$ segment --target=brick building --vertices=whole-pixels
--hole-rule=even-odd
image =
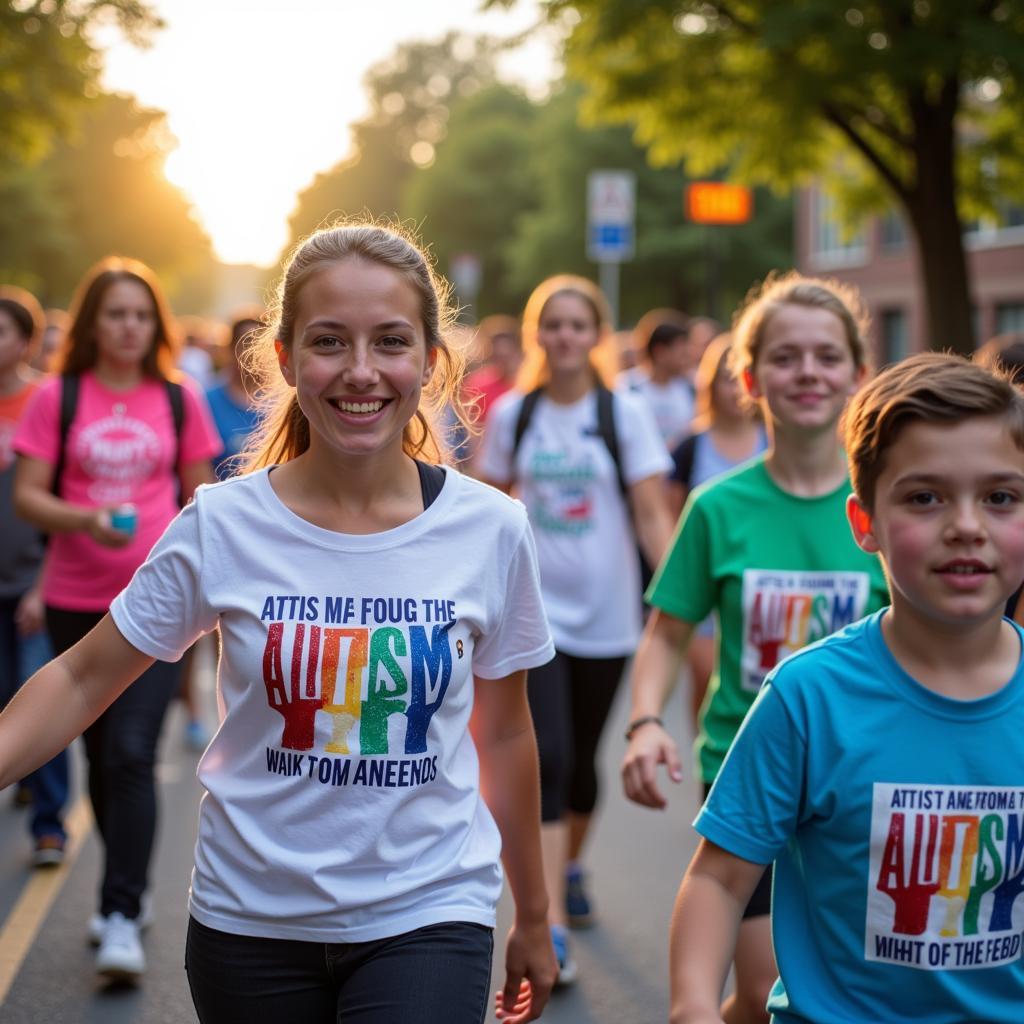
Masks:
[[[801,190],[796,202],[795,229],[796,266],[804,273],[832,276],[858,287],[871,312],[874,350],[879,366],[928,347],[922,291],[918,275],[916,245],[902,219],[895,214],[869,219],[856,235],[850,236],[841,229],[833,199],[818,187]],[[976,338],[981,342],[997,334],[1024,330],[1024,207],[1007,207],[1002,228],[980,222],[969,225],[965,236],[974,307]]]

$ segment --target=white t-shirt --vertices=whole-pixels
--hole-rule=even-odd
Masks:
[[[694,395],[692,386],[685,378],[677,377],[663,384],[653,382],[645,369],[635,367],[620,374],[616,381],[618,390],[627,390],[639,396],[653,415],[659,433],[669,451],[690,434],[694,411]]]
[[[499,832],[480,794],[478,760],[468,729],[473,700],[473,674],[491,680],[545,663],[554,655],[540,596],[534,546],[523,507],[493,489],[450,470],[438,498],[422,514],[395,529],[360,537],[319,528],[293,513],[275,496],[266,470],[199,489],[110,608],[116,625],[131,644],[153,657],[176,661],[198,636],[219,624],[222,642],[218,678],[221,725],[199,764],[198,776],[204,787],[189,910],[203,924],[229,933],[326,942],[368,941],[451,920],[491,925],[502,882]]]
[[[482,476],[505,485],[514,483],[528,510],[536,541],[544,600],[557,650],[576,656],[598,658],[631,655],[641,631],[641,595],[638,557],[628,510],[620,489],[613,460],[597,429],[596,391],[569,405],[559,405],[541,395],[512,464],[514,432],[524,394],[515,390],[499,398],[489,415],[479,466]],[[672,464],[649,413],[635,396],[615,393],[613,410],[623,472],[627,485],[668,471]]]

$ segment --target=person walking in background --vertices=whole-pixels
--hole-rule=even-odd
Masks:
[[[206,396],[213,419],[223,443],[222,450],[214,457],[214,469],[217,479],[225,479],[237,471],[239,455],[258,424],[258,411],[255,398],[257,386],[248,352],[254,338],[263,326],[264,311],[254,307],[236,312],[230,326],[229,349],[228,357],[220,382],[207,391]]]
[[[744,399],[742,388],[730,365],[731,335],[722,334],[712,341],[705,350],[696,374],[695,416],[692,425],[693,432],[672,451],[673,469],[668,479],[670,513],[674,522],[679,518],[688,496],[695,488],[740,465],[764,451],[767,445],[766,433],[756,414],[756,407]],[[698,728],[699,713],[714,664],[715,621],[713,616],[705,620],[693,636],[687,653],[691,676],[691,702],[692,724],[695,735]]]
[[[17,688],[52,656],[44,625],[41,575],[45,549],[44,540],[37,530],[14,515],[13,488],[15,471],[14,438],[19,423],[43,379],[30,366],[44,329],[43,313],[35,297],[21,289],[3,285],[0,289],[0,707],[7,705]],[[63,861],[66,836],[61,815],[68,793],[68,757],[62,750],[49,762],[20,782],[29,796],[30,830],[34,845],[33,864],[38,867],[57,866]]]
[[[173,328],[161,290],[151,271],[138,261],[110,257],[93,267],[75,295],[60,373],[41,385],[21,420],[13,445],[17,455],[14,505],[19,515],[50,536],[43,593],[48,633],[55,653],[67,651],[104,617],[111,601],[129,580],[178,509],[200,483],[213,479],[209,460],[221,446],[201,395],[171,380]],[[156,827],[157,808],[153,773],[156,748],[165,711],[178,686],[178,666],[158,661],[147,670],[143,683],[116,700],[85,732],[89,795],[105,853],[98,912],[89,922],[89,939],[98,945],[96,969],[107,977],[135,979],[145,971],[145,959],[140,939],[140,912]]]
[[[532,537],[523,508],[492,489],[443,466],[429,416],[448,398],[457,402],[460,370],[442,335],[452,318],[443,289],[422,252],[402,235],[376,225],[352,224],[316,232],[298,248],[285,272],[277,308],[258,342],[268,406],[241,476],[198,490],[106,615],[79,645],[36,674],[0,720],[0,786],[25,769],[39,751],[65,744],[101,706],[141,689],[154,658],[178,659],[201,633],[220,628],[219,688],[223,720],[198,769],[203,784],[185,968],[201,1024],[244,1024],[263,1019],[308,1024],[479,1024],[488,1010],[494,922],[504,863],[516,907],[497,1010],[509,1024],[538,1019],[555,977],[540,856],[537,757],[526,697],[525,671],[550,659],[553,649],[542,606]]]
[[[500,398],[489,416],[480,463],[481,477],[517,494],[525,504],[536,535],[542,591],[557,650],[554,662],[531,669],[528,679],[530,705],[540,751],[545,876],[551,901],[552,936],[559,959],[561,984],[572,981],[577,969],[569,951],[566,924],[588,925],[593,917],[580,860],[597,799],[596,748],[627,658],[633,651],[641,629],[640,583],[633,528],[649,560],[659,562],[671,532],[663,490],[669,458],[648,410],[635,395],[610,392],[602,381],[596,351],[607,333],[608,317],[601,292],[587,279],[565,275],[546,280],[531,294],[523,316],[524,361],[518,389]]]
[[[694,389],[687,375],[691,364],[688,320],[683,313],[669,309],[656,309],[645,314],[634,329],[633,342],[635,350],[644,354],[642,363],[622,373],[616,381],[617,387],[633,391],[647,404],[666,447],[670,450],[689,433],[694,410]]]
[[[519,322],[516,318],[506,315],[496,314],[484,318],[477,327],[475,340],[483,357],[482,365],[467,375],[464,387],[465,401],[474,403],[477,422],[483,424],[493,403],[513,387],[522,361],[522,342]]]
[[[748,395],[760,405],[771,441],[766,455],[691,494],[671,548],[647,593],[653,609],[633,666],[631,718],[622,774],[627,797],[653,809],[667,806],[658,779],[659,765],[665,765],[673,782],[682,780],[682,766],[676,746],[659,717],[695,630],[714,611],[718,622],[716,664],[702,710],[697,751],[705,793],[710,789],[732,742],[765,677],[779,660],[887,603],[887,589],[878,559],[856,546],[844,519],[850,484],[837,430],[842,410],[867,374],[867,356],[858,296],[842,284],[790,274],[769,280],[751,295],[733,330],[733,365]],[[721,1011],[726,1023],[766,1022],[765,1003],[777,975],[770,932],[771,870],[765,871],[744,909],[735,948],[736,989]]]

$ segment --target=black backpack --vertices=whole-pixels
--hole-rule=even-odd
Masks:
[[[597,434],[603,441],[613,461],[620,490],[624,499],[628,499],[629,490],[623,473],[620,450],[614,420],[614,402],[612,392],[599,383],[596,388],[597,412]],[[544,388],[537,388],[524,396],[516,421],[511,456],[513,465],[523,437],[528,427]]]
[[[80,376],[76,374],[66,374],[61,377],[61,396],[59,442],[58,454],[51,487],[52,493],[58,497],[66,460],[66,445],[71,426],[77,410],[80,387]],[[184,404],[183,389],[181,385],[168,380],[163,380],[172,414],[175,436],[175,453],[172,465],[177,466],[180,450],[180,444],[184,421]]]

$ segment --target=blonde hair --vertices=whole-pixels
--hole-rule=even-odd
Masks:
[[[614,378],[614,366],[617,359],[616,354],[607,343],[610,336],[610,314],[607,303],[600,289],[591,280],[575,275],[563,274],[548,278],[535,288],[528,299],[522,318],[523,361],[517,376],[516,387],[527,393],[545,384],[550,376],[546,353],[538,341],[539,325],[548,303],[557,296],[566,295],[576,296],[584,301],[593,314],[599,338],[597,346],[590,352],[589,360],[597,381],[609,387]]]
[[[926,352],[909,357],[885,369],[853,397],[843,417],[843,435],[853,489],[868,510],[873,508],[877,482],[884,469],[886,454],[905,427],[914,422],[934,424],[957,424],[971,417],[994,416],[1004,417],[1016,448],[1024,450],[1024,395],[1014,386],[1009,372],[1001,368],[987,368],[950,353]]]
[[[298,244],[290,257],[263,327],[246,351],[247,368],[258,382],[257,401],[261,423],[240,458],[240,471],[247,472],[294,459],[310,447],[310,426],[294,391],[282,378],[275,346],[278,340],[286,349],[292,346],[299,292],[318,271],[353,258],[386,267],[402,275],[417,293],[428,352],[436,351],[438,357],[433,376],[421,395],[420,407],[403,431],[403,452],[435,463],[447,460],[447,446],[439,435],[434,421],[447,403],[461,422],[466,422],[459,394],[463,365],[461,357],[446,343],[445,334],[454,324],[454,311],[449,302],[449,286],[435,271],[429,258],[407,231],[396,225],[359,221],[342,223],[317,231]]]
[[[762,348],[767,327],[776,313],[785,305],[830,311],[840,320],[851,355],[858,370],[866,368],[870,362],[865,335],[870,321],[857,289],[836,280],[806,277],[795,271],[780,275],[770,275],[760,284],[752,288],[733,319],[731,364],[738,379],[754,369]]]

